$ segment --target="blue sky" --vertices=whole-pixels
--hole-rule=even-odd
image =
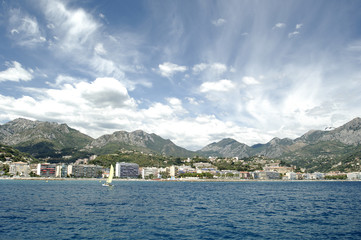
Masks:
[[[250,1],[199,1],[193,0],[171,1],[41,1],[28,1],[2,1],[0,16],[0,123],[5,123],[18,117],[64,123],[94,137],[120,130],[133,131],[139,129],[170,139],[178,145],[195,150],[215,141],[230,137],[247,144],[265,143],[275,137],[296,138],[311,129],[322,129],[339,126],[356,117],[361,116],[361,1],[258,0]]]

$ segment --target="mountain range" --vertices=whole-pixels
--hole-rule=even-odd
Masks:
[[[193,155],[193,152],[180,147],[176,145],[168,139],[164,139],[155,134],[149,134],[143,131],[139,130],[131,132],[121,131],[114,132],[113,134],[107,134],[95,139],[80,132],[72,128],[65,124],[60,124],[52,122],[32,121],[21,117],[0,126],[0,143],[15,147],[21,151],[29,153],[38,158],[53,157],[61,157],[68,154],[72,155],[76,152],[82,152],[81,156],[85,156],[91,154],[104,154],[113,153],[118,150],[122,149],[131,150],[135,150],[147,153],[187,157]]]
[[[122,149],[179,157],[203,156],[232,157],[244,158],[258,155],[262,155],[271,158],[278,158],[299,166],[306,166],[311,167],[318,164],[333,166],[346,161],[350,164],[356,164],[361,152],[361,118],[356,118],[340,127],[329,130],[312,130],[293,140],[288,138],[275,138],[267,143],[250,146],[230,138],[225,138],[218,142],[212,143],[197,151],[190,151],[174,144],[171,140],[163,138],[153,133],[149,134],[140,130],[131,132],[119,131],[94,139],[66,125],[51,122],[33,121],[27,119],[19,118],[4,124],[0,126],[0,143],[8,145],[39,158],[52,157],[61,157],[65,155],[82,156],[93,154],[110,154]]]

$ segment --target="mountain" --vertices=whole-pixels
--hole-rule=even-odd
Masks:
[[[230,138],[226,138],[218,142],[211,143],[200,150],[196,152],[189,151],[174,144],[171,140],[162,138],[155,134],[149,134],[143,131],[139,130],[133,132],[119,131],[94,139],[64,124],[36,121],[19,118],[0,126],[0,143],[11,146],[23,152],[30,153],[33,157],[44,158],[50,157],[52,161],[64,161],[64,156],[73,156],[67,161],[73,161],[78,158],[86,157],[92,154],[112,154],[122,149],[127,150],[134,150],[146,153],[158,154],[177,157],[191,157],[195,155],[204,156],[233,157],[246,158],[260,155],[285,161],[290,164],[315,171],[334,170],[361,171],[361,118],[357,118],[337,128],[328,128],[324,131],[318,130],[312,130],[293,140],[286,138],[275,138],[265,144],[247,145]]]
[[[291,151],[292,147],[293,145],[294,147],[294,141],[291,139],[287,138],[281,139],[276,137],[272,139],[272,140],[265,144],[261,144],[253,145],[252,147],[253,151],[253,155],[261,155],[273,158],[277,157],[283,154],[283,153]]]
[[[249,157],[257,155],[261,155],[273,158],[281,155],[285,152],[288,152],[293,144],[293,140],[287,138],[283,139],[275,138],[269,142],[265,144],[258,144],[251,146],[251,147],[247,145],[230,138],[226,138],[218,142],[215,142],[210,144],[198,151],[200,155],[204,156],[208,155],[208,156],[231,157],[237,157],[242,158]]]
[[[76,130],[71,128],[65,124],[61,124],[50,122],[32,121],[27,119],[19,118],[0,126],[0,143],[12,146],[22,151],[27,152],[36,157],[43,157],[56,154],[59,151],[63,149],[80,149],[92,141],[92,138]]]
[[[328,142],[331,145],[339,143],[343,146],[358,146],[361,142],[361,118],[356,118],[351,121],[339,127],[332,130],[323,131],[319,130],[311,130],[300,137],[294,140],[287,138],[282,139],[278,138],[275,138],[265,144],[257,144],[250,147],[233,139],[227,138],[215,143],[209,144],[197,152],[203,155],[210,155],[224,157],[240,157],[240,158],[257,155],[262,155],[273,158],[280,157],[288,153],[288,157],[294,155],[292,154],[302,155],[302,149],[311,145],[320,144],[320,152],[323,148],[327,148]],[[313,157],[309,154],[304,154],[308,157]]]
[[[210,144],[198,151],[199,154],[205,156],[210,156],[229,157],[238,157],[242,158],[245,157],[249,157],[252,153],[252,148],[247,145],[230,138],[226,138],[218,142],[215,142]]]
[[[295,139],[295,143],[303,143],[307,144],[314,143],[322,141],[335,141],[343,143],[347,145],[357,145],[361,143],[361,118],[356,118],[351,121],[341,126],[330,131],[312,130],[308,132],[299,138]]]
[[[187,150],[176,145],[168,139],[164,139],[159,136],[155,134],[149,134],[141,130],[137,130],[132,132],[120,131],[115,132],[111,134],[104,135],[94,140],[88,144],[84,149],[89,150],[99,154],[113,153],[120,149],[135,150],[144,152],[149,153],[154,153],[171,156],[180,156],[184,157],[193,156],[194,152]]]
[[[136,150],[148,153],[161,154],[170,156],[180,156],[184,157],[193,156],[194,152],[187,150],[176,145],[168,139],[166,140],[155,134],[149,134],[140,130],[132,132],[118,131],[111,134],[104,135],[96,139],[94,139],[76,130],[71,128],[65,124],[60,124],[52,122],[32,121],[27,119],[19,118],[0,126],[0,143],[12,146],[20,150],[31,154],[36,157],[41,158],[51,157],[52,158],[61,158],[66,155],[74,155],[80,157],[91,153],[102,154],[113,153],[121,149],[130,150]]]

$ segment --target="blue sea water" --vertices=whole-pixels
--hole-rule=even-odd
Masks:
[[[100,181],[48,181],[0,180],[0,239],[361,239],[361,182],[188,182],[154,182],[116,181],[113,188],[102,187]]]

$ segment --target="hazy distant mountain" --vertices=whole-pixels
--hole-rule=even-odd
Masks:
[[[85,147],[85,149],[90,150],[94,152],[103,154],[108,153],[112,153],[120,149],[136,150],[141,151],[148,153],[152,153],[163,154],[171,156],[180,156],[185,157],[194,155],[194,152],[187,150],[176,145],[168,139],[166,140],[155,134],[149,134],[141,130],[137,130],[132,132],[120,131],[115,132],[111,134],[104,135],[94,140]]]

